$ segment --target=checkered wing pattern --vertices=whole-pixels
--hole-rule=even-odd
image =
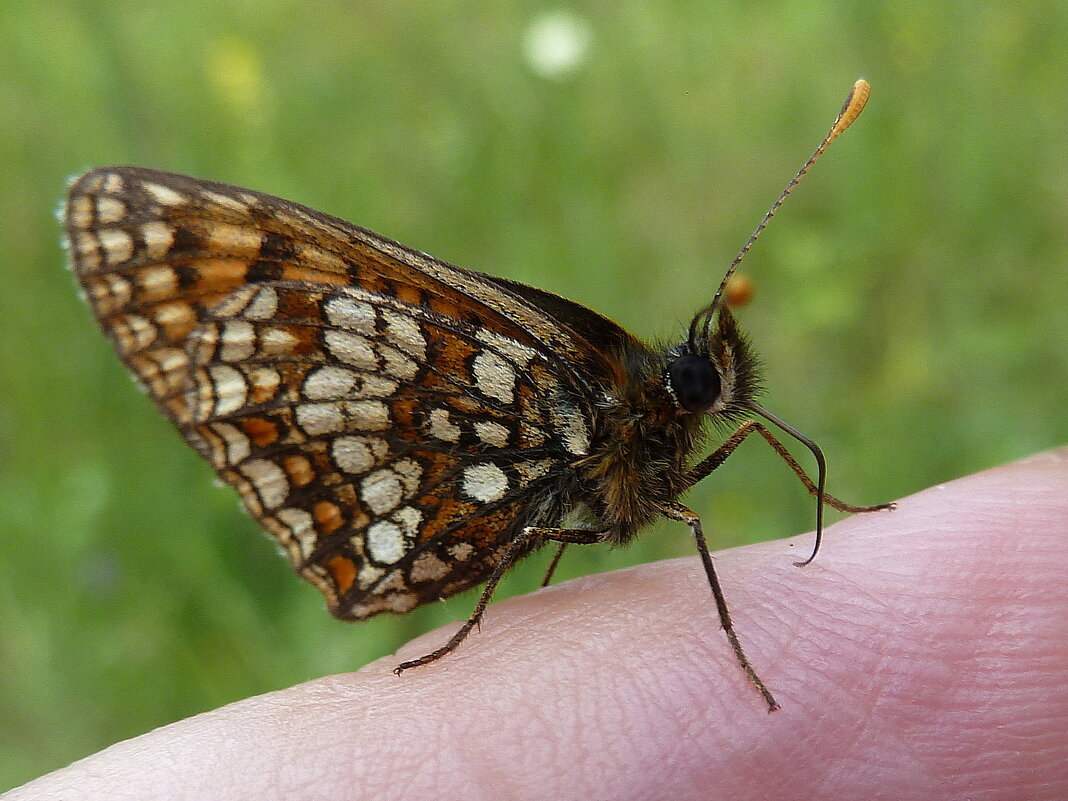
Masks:
[[[608,376],[622,369],[583,336],[582,321],[602,336],[630,339],[621,328],[558,297],[449,265],[328,215],[260,193],[157,171],[123,167],[95,170],[74,181],[64,216],[73,267],[106,334],[159,407],[242,498],[247,510],[277,539],[300,574],[323,593],[336,616],[356,620],[384,611],[402,611],[478,584],[486,578],[521,525],[554,525],[564,509],[570,465],[588,454],[597,386],[588,376]],[[561,304],[577,314],[577,329],[559,323]]]

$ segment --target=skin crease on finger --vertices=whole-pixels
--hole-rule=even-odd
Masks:
[[[394,677],[395,656],[355,673],[329,677],[231,705],[127,741],[13,792],[4,799],[246,798],[685,799],[1068,799],[1068,589],[1068,451],[1063,449],[927,490],[902,501],[895,512],[855,516],[830,528],[818,560],[801,571],[791,565],[812,539],[773,542],[720,553],[716,560],[740,636],[754,664],[783,707],[771,716],[732,659],[696,558],[683,558],[572,581],[492,606],[481,631],[442,662]],[[448,632],[437,631],[403,647],[398,657],[415,657],[440,643]]]

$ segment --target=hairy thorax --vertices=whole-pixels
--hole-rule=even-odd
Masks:
[[[658,359],[646,359],[631,373],[631,380],[617,392],[605,395],[596,413],[597,433],[590,456],[577,465],[580,481],[598,501],[591,507],[596,526],[604,528],[606,541],[624,544],[634,537],[638,530],[662,514],[661,505],[674,499],[687,488],[688,460],[701,435],[701,416],[687,413],[679,408],[665,386]]]

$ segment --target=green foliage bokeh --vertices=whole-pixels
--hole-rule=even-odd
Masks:
[[[744,266],[758,294],[741,316],[766,364],[766,405],[823,444],[831,465],[831,491],[856,503],[884,500],[1067,441],[1068,331],[1068,6],[1058,3],[847,2],[597,4],[340,2],[115,3],[13,0],[0,23],[0,790],[119,740],[236,699],[363,664],[427,628],[468,615],[474,596],[355,626],[335,622],[209,472],[126,378],[65,272],[54,213],[68,177],[94,165],[130,162],[253,187],[328,211],[458,264],[534,284],[587,304],[649,339],[676,340],[774,196],[819,140],[855,77],[863,74],[875,87],[868,111],[829,153],[771,226]],[[782,536],[811,528],[813,506],[771,451],[753,443],[690,495],[717,547]],[[692,551],[685,530],[665,523],[628,550],[571,549],[560,578]],[[500,597],[535,587],[546,560],[535,556],[506,579]],[[551,45],[570,36],[573,62],[553,65]]]

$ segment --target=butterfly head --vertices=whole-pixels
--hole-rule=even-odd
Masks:
[[[751,404],[759,390],[758,362],[745,335],[741,332],[731,311],[725,306],[701,311],[691,323],[687,341],[669,351],[665,380],[669,390],[682,410],[689,413],[707,415],[719,420],[731,420],[752,411]]]
[[[687,341],[669,351],[665,379],[668,390],[684,412],[711,417],[715,422],[730,422],[742,417],[760,416],[781,429],[807,447],[817,461],[818,477],[813,489],[817,500],[816,529],[816,544],[812,553],[801,565],[810,563],[819,550],[823,524],[824,491],[826,480],[826,463],[822,451],[814,441],[757,403],[756,397],[760,390],[759,365],[747,338],[740,330],[728,306],[720,301],[725,281],[712,304],[697,313],[691,322]]]

